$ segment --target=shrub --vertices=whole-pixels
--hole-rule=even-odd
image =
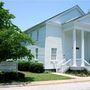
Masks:
[[[13,81],[24,80],[25,79],[25,75],[23,73],[17,72],[1,72],[0,75],[0,82],[7,82],[12,81],[15,80]]]
[[[44,68],[42,63],[35,62],[31,62],[27,61],[29,62],[24,61],[20,61],[18,64],[18,70],[23,71],[28,71],[36,73],[43,73],[44,72]]]
[[[88,72],[88,71],[84,69],[85,70],[70,70],[70,69],[65,73],[72,74],[73,74],[77,76],[90,76],[90,72]]]
[[[29,67],[30,63],[26,61],[19,61],[18,64],[18,70],[23,71],[29,71]]]
[[[35,63],[30,63],[29,71],[36,73],[43,73],[44,72],[44,68],[42,63],[33,62]]]

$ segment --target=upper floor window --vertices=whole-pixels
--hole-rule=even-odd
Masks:
[[[32,33],[31,31],[30,36],[32,39]]]
[[[56,60],[57,52],[57,48],[51,48],[51,60]]]
[[[39,30],[37,30],[37,35],[36,39],[38,42],[39,38]]]
[[[38,48],[36,48],[36,59],[38,59]]]
[[[31,32],[29,33],[31,34],[29,34],[32,39],[32,40],[37,41],[39,40],[39,30],[35,30]]]

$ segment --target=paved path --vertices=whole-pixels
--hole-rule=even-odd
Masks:
[[[44,85],[33,86],[29,86],[17,87],[8,87],[0,88],[0,90],[90,90],[90,82],[84,82],[80,83],[81,82],[77,83],[72,83],[58,84]]]
[[[53,74],[65,76],[73,78],[81,78],[81,77],[69,74],[63,73],[58,73],[54,72],[56,73],[51,73]]]

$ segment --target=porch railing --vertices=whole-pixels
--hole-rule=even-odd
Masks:
[[[68,70],[70,65],[71,65],[71,61],[72,59],[67,60],[69,61],[65,61],[59,64],[59,67],[57,67],[56,72],[64,72]]]
[[[86,65],[85,66],[89,65],[87,66],[90,66],[90,63],[86,60],[84,58],[84,62]],[[80,58],[75,59],[78,61],[81,61],[80,65],[82,63],[82,59]]]
[[[71,61],[73,59],[70,59],[68,60],[61,65],[68,65]]]
[[[90,66],[90,63],[88,61],[84,60],[85,63],[89,66]]]
[[[84,60],[85,64],[87,64],[85,67],[85,68],[89,73],[90,71],[90,63],[88,61]]]
[[[72,58],[66,61],[65,60],[59,63],[58,64],[56,68],[56,72],[65,72],[69,69],[70,65],[71,67],[73,63]],[[84,60],[85,65],[86,63],[85,68],[87,67],[88,69],[88,65],[90,67],[90,63],[88,61]],[[80,66],[81,67],[81,61],[82,63],[81,58],[78,58],[75,60],[80,61],[80,64],[78,65],[78,62],[77,65],[78,66]],[[90,68],[89,68],[89,69],[90,69]]]

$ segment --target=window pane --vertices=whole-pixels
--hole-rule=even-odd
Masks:
[[[36,48],[36,59],[38,59],[38,48]]]
[[[37,42],[39,39],[39,30],[37,30]]]
[[[51,60],[56,60],[57,50],[57,48],[51,48]]]
[[[32,33],[31,31],[30,36],[32,39]]]

